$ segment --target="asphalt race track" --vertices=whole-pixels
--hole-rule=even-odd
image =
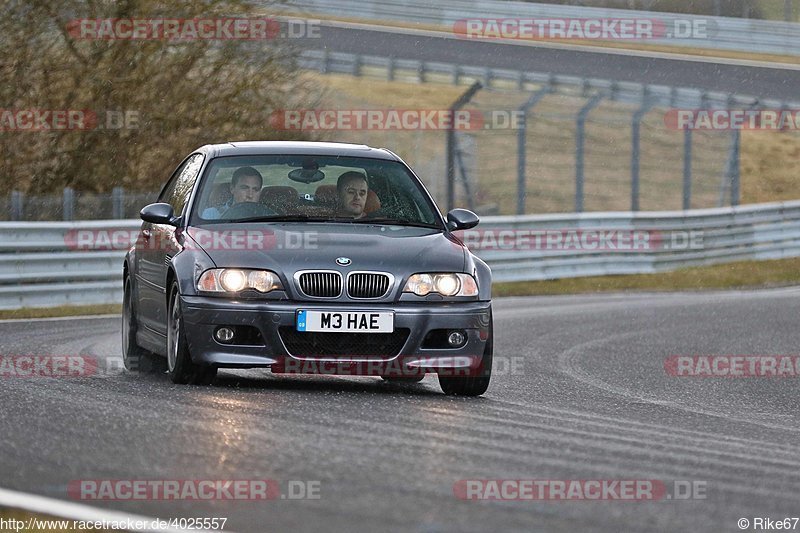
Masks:
[[[422,32],[387,30],[372,26],[323,23],[319,30],[319,38],[298,39],[293,43],[310,48],[330,50],[336,52],[389,56],[405,59],[445,62],[457,64],[529,71],[681,87],[688,87],[754,96],[764,99],[799,100],[800,70],[796,64],[780,68],[714,62],[713,59],[700,60],[624,55],[624,52],[596,49],[590,51],[561,47],[533,46],[529,43],[512,44],[452,38],[441,32]]]
[[[254,501],[86,501],[89,505],[162,518],[203,516],[229,518],[226,532],[379,530],[384,531],[738,531],[738,518],[800,516],[800,417],[798,411],[800,384],[796,378],[676,378],[665,373],[664,359],[672,355],[797,355],[800,342],[800,288],[747,292],[581,296],[501,299],[495,302],[495,378],[486,396],[472,400],[442,396],[434,375],[417,385],[385,385],[380,379],[325,376],[278,377],[261,370],[222,372],[212,387],[174,386],[162,375],[143,376],[118,370],[81,378],[0,378],[0,486],[75,502],[66,493],[69,481],[85,479],[185,480],[274,479],[284,492],[290,481],[319,481],[319,499]],[[703,499],[647,501],[464,501],[454,496],[454,483],[466,479],[662,480],[671,491],[676,480],[704,487]],[[91,355],[112,361],[120,357],[118,320],[114,317],[0,323],[0,354]]]

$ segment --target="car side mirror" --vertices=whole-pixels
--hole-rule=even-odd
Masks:
[[[464,209],[452,209],[447,215],[447,226],[450,231],[465,230],[473,228],[479,224],[480,220],[478,216],[471,211]]]
[[[176,219],[172,206],[166,203],[153,203],[143,208],[140,212],[140,218],[145,221],[155,224],[175,225]]]

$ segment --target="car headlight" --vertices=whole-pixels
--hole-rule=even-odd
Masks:
[[[224,269],[212,269],[204,272],[200,277],[197,283],[197,291],[209,293],[234,293],[246,290],[254,290],[261,293],[267,293],[274,290],[283,288],[279,276],[273,272],[266,270]]]
[[[431,293],[436,293],[446,296],[478,296],[478,288],[475,280],[470,274],[454,273],[422,273],[412,275],[408,280],[402,292],[411,292],[419,296],[425,296]]]

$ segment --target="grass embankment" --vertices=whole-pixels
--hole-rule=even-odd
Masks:
[[[497,297],[506,296],[550,295],[613,292],[642,291],[717,290],[767,288],[800,284],[800,258],[765,261],[749,261],[702,267],[687,268],[669,272],[654,274],[592,277],[530,282],[495,283],[493,287],[493,295]]]
[[[115,314],[121,314],[121,305],[117,304],[108,304],[106,305],[68,306],[63,306],[51,308],[26,308],[15,310],[0,310],[0,320],[13,319],[26,319],[51,318],[73,316],[79,316]]]

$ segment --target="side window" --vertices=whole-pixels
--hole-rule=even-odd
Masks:
[[[194,154],[188,158],[180,168],[175,173],[160,197],[158,201],[170,204],[173,208],[176,215],[181,215],[197,180],[198,174],[203,162],[203,154]]]
[[[173,174],[170,178],[166,186],[162,190],[157,200],[160,203],[170,203],[169,200],[173,196],[175,188],[177,182],[179,177],[189,162],[188,158]]]

